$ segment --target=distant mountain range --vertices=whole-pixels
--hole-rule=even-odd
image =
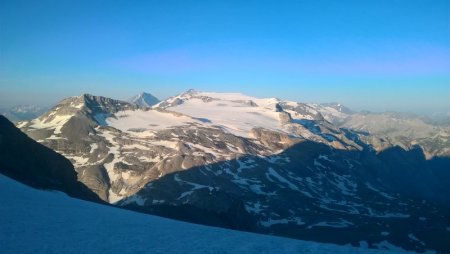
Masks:
[[[33,105],[20,105],[9,108],[0,108],[0,115],[2,115],[9,119],[11,121],[15,122],[19,121],[30,120],[35,118],[39,116],[49,109],[50,108]]]
[[[190,90],[160,102],[149,94],[140,94],[128,102],[87,94],[68,98],[37,118],[16,125],[31,138],[62,155],[72,162],[79,181],[104,201],[125,208],[202,224],[315,241],[368,246],[381,249],[396,246],[415,251],[436,250],[441,252],[450,249],[446,239],[450,239],[450,130],[444,126],[433,125],[415,116],[407,116],[394,113],[368,113],[354,112],[338,103],[312,104],[281,100],[276,98],[257,98],[237,93],[219,93]]]
[[[423,150],[427,158],[431,158],[435,156],[448,156],[450,153],[450,126],[446,124],[446,120],[433,120],[429,118],[410,113],[388,112],[379,113],[367,112],[354,112],[348,109],[345,109],[341,111],[336,109],[336,105],[330,104],[313,104],[312,106],[322,114],[324,118],[334,124],[338,127],[366,133],[371,135],[375,135],[394,145],[402,147],[406,149],[415,145],[419,145]]]

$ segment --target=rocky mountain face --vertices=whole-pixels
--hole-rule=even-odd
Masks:
[[[105,118],[113,114],[122,110],[131,110],[139,108],[129,103],[101,97],[86,94],[81,96],[73,97],[64,100],[49,111],[38,118],[28,122],[21,122],[17,125],[28,134],[27,135],[44,145],[53,149],[67,158],[72,161],[78,174],[79,180],[84,183],[104,200],[108,200],[108,191],[110,187],[110,180],[107,170],[104,165],[113,159],[113,153],[109,157],[108,141],[101,133],[109,133],[107,125],[103,128],[105,124]]]
[[[57,190],[62,191],[71,196],[87,200],[99,202],[101,201],[95,194],[82,183],[77,180],[77,174],[71,162],[61,155],[31,139],[14,126],[8,119],[0,115],[0,173],[36,188]]]
[[[14,122],[30,120],[35,118],[39,116],[45,112],[49,108],[35,105],[19,105],[9,108],[1,108],[0,110],[0,114],[7,118],[11,121]]]
[[[135,96],[134,96],[127,101],[131,103],[143,107],[150,107],[160,102],[160,100],[151,94],[143,92],[142,92]]]
[[[417,145],[399,146],[383,137],[348,128],[340,128],[328,120],[328,116],[320,111],[329,106],[283,101],[275,98],[261,99],[234,93],[210,93],[191,90],[158,103],[150,108],[98,96],[86,95],[68,98],[39,118],[17,124],[27,135],[71,160],[78,174],[78,179],[107,202],[127,208],[198,223],[302,239],[343,244],[367,245],[373,248],[388,248],[394,245],[417,251],[450,249],[445,240],[450,237],[449,227],[450,159],[445,157],[426,158],[422,147]],[[343,107],[334,104],[332,114],[351,114]]]

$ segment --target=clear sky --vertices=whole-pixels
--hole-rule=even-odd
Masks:
[[[186,0],[170,1],[59,1],[36,1],[0,0],[0,107],[27,103],[43,105],[52,104],[65,97],[87,93],[125,99],[141,91],[147,91],[162,99],[191,88],[210,91],[237,91],[260,97],[274,97],[306,102],[341,102],[356,110],[364,109],[378,111],[388,110],[425,112],[450,110],[450,0],[370,0],[250,1],[190,1]]]

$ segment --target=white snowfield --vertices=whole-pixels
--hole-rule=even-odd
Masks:
[[[59,134],[61,133],[61,129],[64,125],[64,124],[68,122],[73,115],[59,115],[48,121],[42,121],[42,119],[38,118],[32,120],[32,124],[33,123],[30,127],[38,129],[54,129],[54,134]],[[47,119],[48,118],[44,119],[47,120]]]
[[[6,254],[13,253],[151,253],[290,253],[328,253],[332,254],[355,253],[394,253],[390,251],[368,249],[317,243],[249,233],[191,224],[106,206],[71,198],[62,193],[37,190],[0,175],[0,199],[3,203],[0,207],[0,253]],[[395,253],[407,253],[401,251]]]
[[[252,128],[259,127],[271,130],[285,132],[280,121],[280,113],[276,111],[275,107],[279,100],[274,98],[261,99],[237,93],[222,93],[196,92],[194,97],[188,96],[183,94],[166,100],[165,102],[172,102],[177,99],[183,100],[183,103],[175,106],[168,107],[167,110],[184,114],[182,115],[176,115],[170,112],[160,112],[156,110],[132,110],[117,112],[115,116],[106,118],[107,125],[125,131],[136,129],[149,130],[158,130],[178,126],[193,124],[207,127],[214,126],[218,126],[229,132],[242,137],[248,137]],[[208,97],[211,101],[204,102],[200,97]],[[152,108],[158,108],[159,103]]]
[[[174,111],[198,118],[203,119],[209,123],[220,126],[232,133],[239,136],[247,137],[251,129],[255,127],[262,127],[271,130],[278,130],[282,131],[282,127],[279,118],[279,113],[275,111],[275,106],[278,101],[277,99],[259,99],[239,94],[217,93],[199,93],[198,96],[206,96],[216,99],[206,104],[201,99],[195,98],[190,99],[181,104],[174,107],[170,107],[169,110]],[[252,100],[257,106],[248,105]]]
[[[121,111],[115,114],[115,118],[112,117],[106,118],[106,122],[108,125],[118,129],[122,131],[126,131],[131,129],[156,130],[166,129],[166,128],[185,125],[191,123],[202,123],[187,116],[180,115],[178,116],[174,114],[166,112],[160,112],[156,110],[134,110],[127,110],[125,111]]]

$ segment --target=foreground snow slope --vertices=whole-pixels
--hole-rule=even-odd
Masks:
[[[0,253],[7,253],[386,253],[381,251],[294,240],[234,231],[191,224],[133,212],[105,206],[70,198],[63,193],[36,190],[21,184],[0,174],[0,198],[2,202],[0,209]]]

